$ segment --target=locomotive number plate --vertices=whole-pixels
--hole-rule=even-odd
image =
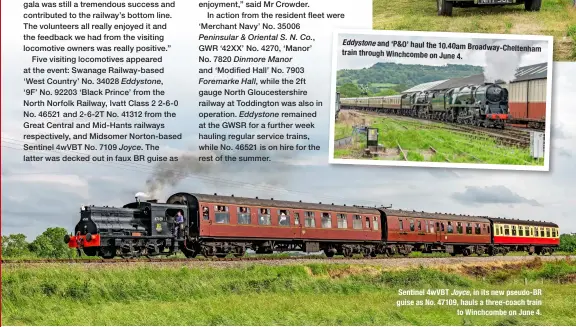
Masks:
[[[516,0],[478,0],[478,4],[481,5],[490,5],[507,4],[511,4],[516,3]]]

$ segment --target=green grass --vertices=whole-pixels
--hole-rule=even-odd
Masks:
[[[398,144],[407,154],[408,161],[417,161],[463,163],[501,164],[512,165],[543,165],[544,161],[531,158],[529,148],[521,148],[499,145],[493,138],[445,129],[446,125],[434,123],[428,124],[394,118],[374,118],[371,127],[379,128],[379,143],[390,149],[397,148]],[[354,146],[343,149],[335,149],[335,158],[350,157],[356,157],[360,158],[362,151],[366,146],[366,142],[362,141]],[[405,160],[401,154],[396,157],[376,157],[375,160]],[[344,124],[337,124],[337,129],[344,129]],[[436,149],[435,154],[430,147]],[[429,128],[422,128],[425,124]]]
[[[576,8],[572,8],[572,0],[544,0],[540,12],[526,12],[522,6],[454,8],[453,17],[437,17],[436,0],[397,0],[391,1],[373,0],[373,28],[380,30],[442,31],[451,32],[514,34],[541,35],[554,35],[554,61],[576,61],[576,39],[569,34],[576,28]]]
[[[576,286],[571,278],[576,275],[576,263],[560,260],[556,262],[501,266],[494,269],[478,266],[464,267],[460,271],[450,267],[420,268],[398,271],[388,271],[378,266],[331,264],[288,265],[280,266],[258,265],[228,268],[202,268],[153,265],[116,266],[80,266],[2,267],[2,325],[9,325],[575,325],[576,317],[572,313],[576,295]],[[442,288],[465,290],[517,290],[538,288],[543,290],[542,306],[529,308],[541,310],[542,315],[529,317],[473,316],[457,316],[455,307],[437,305],[424,307],[412,306],[397,307],[397,301],[409,297],[397,295],[399,289],[438,289]],[[435,301],[454,297],[425,296]],[[509,310],[527,307],[501,307]],[[519,297],[534,299],[540,297]]]
[[[335,140],[341,139],[352,135],[353,131],[353,127],[349,125],[342,124],[338,124],[338,122],[335,126]]]

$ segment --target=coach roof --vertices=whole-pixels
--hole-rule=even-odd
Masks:
[[[490,223],[489,217],[477,216],[463,215],[444,213],[434,213],[414,211],[402,210],[395,210],[383,208],[381,209],[389,216],[407,217],[414,218],[446,220],[462,221],[466,221],[484,223]]]
[[[502,218],[489,218],[495,223],[503,224],[518,225],[538,226],[545,227],[551,227],[558,228],[559,226],[555,223],[539,221],[531,220],[510,219]]]

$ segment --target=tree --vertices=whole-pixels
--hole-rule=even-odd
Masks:
[[[559,251],[572,252],[576,252],[576,235],[565,234],[561,234],[563,235],[560,235],[560,242]]]
[[[343,98],[353,98],[362,96],[362,90],[355,84],[349,83],[338,87],[338,92],[340,92],[340,96]]]
[[[35,239],[30,245],[30,250],[40,257],[45,258],[70,258],[75,256],[74,250],[70,249],[66,243],[64,243],[64,237],[67,233],[66,229],[58,227],[54,228],[49,228]]]
[[[21,257],[26,256],[31,254],[28,248],[29,245],[24,234],[12,234],[7,236],[2,236],[2,257]]]

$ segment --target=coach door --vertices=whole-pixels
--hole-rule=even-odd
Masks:
[[[433,224],[435,231],[436,238],[435,242],[438,243],[442,243],[442,223],[438,221],[436,221],[434,225]]]

